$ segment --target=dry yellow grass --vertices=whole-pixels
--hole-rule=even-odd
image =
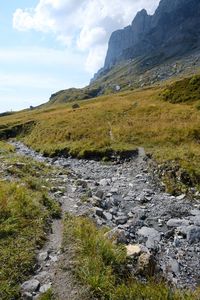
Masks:
[[[71,109],[71,104],[37,110],[21,112],[11,116],[0,118],[0,135],[3,127],[10,128],[17,124],[35,121],[37,124],[22,137],[27,144],[35,149],[51,155],[63,150],[76,156],[83,157],[90,153],[105,153],[106,150],[112,149],[117,150],[132,149],[138,146],[143,146],[149,152],[151,152],[158,161],[177,160],[183,166],[198,177],[200,172],[200,112],[198,108],[198,101],[189,103],[180,104],[172,104],[163,100],[160,96],[161,88],[157,87],[100,97],[93,100],[79,102],[80,108],[75,110]]]

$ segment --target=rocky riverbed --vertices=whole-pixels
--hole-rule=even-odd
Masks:
[[[108,225],[113,229],[110,234],[117,233],[120,240],[127,245],[128,254],[133,257],[137,256],[137,265],[144,259],[148,260],[153,259],[154,263],[153,270],[160,273],[171,283],[180,288],[194,288],[199,285],[200,277],[200,205],[198,192],[193,200],[188,199],[186,195],[172,196],[160,190],[157,183],[153,179],[148,170],[148,162],[143,149],[139,149],[138,154],[129,161],[104,163],[103,162],[65,158],[46,158],[35,152],[18,142],[13,142],[18,154],[29,156],[37,160],[59,167],[64,170],[69,170],[68,175],[58,174],[53,178],[49,179],[54,185],[51,191],[52,196],[61,203],[64,212],[69,212],[76,215],[81,214],[86,214],[93,218],[98,226]],[[38,268],[33,278],[22,285],[22,290],[27,299],[36,299],[38,295],[46,290],[53,284],[59,289],[59,280],[64,280],[57,270],[57,266],[62,258],[60,250],[62,238],[62,221],[53,221],[53,231],[46,246],[38,255]],[[80,299],[81,289],[77,289],[75,293],[71,288],[72,282],[68,281],[65,285],[65,290],[58,291],[60,299],[65,299],[64,295],[68,294],[70,299]],[[133,263],[132,268],[133,275],[137,275],[138,270]]]

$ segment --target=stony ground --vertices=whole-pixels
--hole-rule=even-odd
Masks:
[[[107,225],[113,228],[118,228],[123,234],[123,241],[127,244],[137,244],[147,252],[152,254],[156,262],[157,269],[168,281],[181,288],[194,288],[199,285],[200,277],[200,210],[199,193],[196,194],[196,199],[187,199],[186,194],[175,197],[165,193],[160,190],[148,171],[148,164],[143,149],[139,149],[139,154],[128,162],[119,162],[105,163],[93,161],[64,158],[53,159],[45,158],[26,147],[22,143],[15,142],[16,150],[19,154],[29,156],[33,158],[69,171],[68,175],[63,175],[62,171],[54,177],[49,179],[54,186],[51,191],[52,196],[61,203],[64,212],[69,212],[76,215],[86,213],[95,220],[98,226]],[[39,292],[31,290],[30,285],[40,286],[40,293],[45,291],[53,284],[59,299],[86,299],[87,295],[73,278],[70,269],[70,249],[68,258],[62,256],[60,249],[62,240],[62,222],[58,220],[53,222],[52,232],[49,236],[49,241],[43,249],[38,253],[38,267],[33,278],[22,286],[28,299],[37,299]]]

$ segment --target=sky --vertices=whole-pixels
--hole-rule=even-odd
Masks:
[[[47,102],[51,94],[60,90],[72,87],[82,87],[88,84],[93,75],[99,68],[103,66],[110,36],[113,31],[124,27],[131,23],[137,12],[143,8],[147,9],[148,13],[153,14],[160,0],[50,0],[0,0],[0,112],[5,111],[17,110]]]

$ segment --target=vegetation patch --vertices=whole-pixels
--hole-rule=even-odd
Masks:
[[[60,217],[61,213],[60,206],[52,199],[48,195],[49,186],[41,180],[54,171],[49,168],[45,168],[41,163],[38,163],[31,159],[17,156],[13,153],[13,147],[0,142],[2,156],[0,166],[0,256],[0,299],[5,300],[16,299],[20,299],[20,292],[19,287],[21,283],[27,279],[30,273],[34,271],[33,269],[36,262],[36,250],[42,247],[46,239],[46,235],[49,229],[49,220],[53,217]],[[4,177],[7,175],[12,176],[12,182],[5,181]]]
[[[197,300],[200,296],[199,291],[193,292],[183,292],[169,288],[166,284],[158,281],[158,279],[151,279],[148,283],[143,284],[132,278],[128,271],[126,266],[127,262],[125,248],[121,245],[114,245],[111,241],[106,239],[105,235],[106,229],[98,230],[91,220],[83,217],[72,217],[67,215],[65,220],[63,250],[64,252],[67,247],[72,247],[75,254],[74,261],[76,276],[86,285],[90,287],[91,291],[91,298],[99,299],[120,300],[130,300],[134,299],[141,300],[147,299],[156,300]]]
[[[172,84],[165,89],[161,94],[164,100],[168,101],[172,103],[181,103],[195,101],[200,100],[200,75],[195,75],[192,77],[183,79]]]

